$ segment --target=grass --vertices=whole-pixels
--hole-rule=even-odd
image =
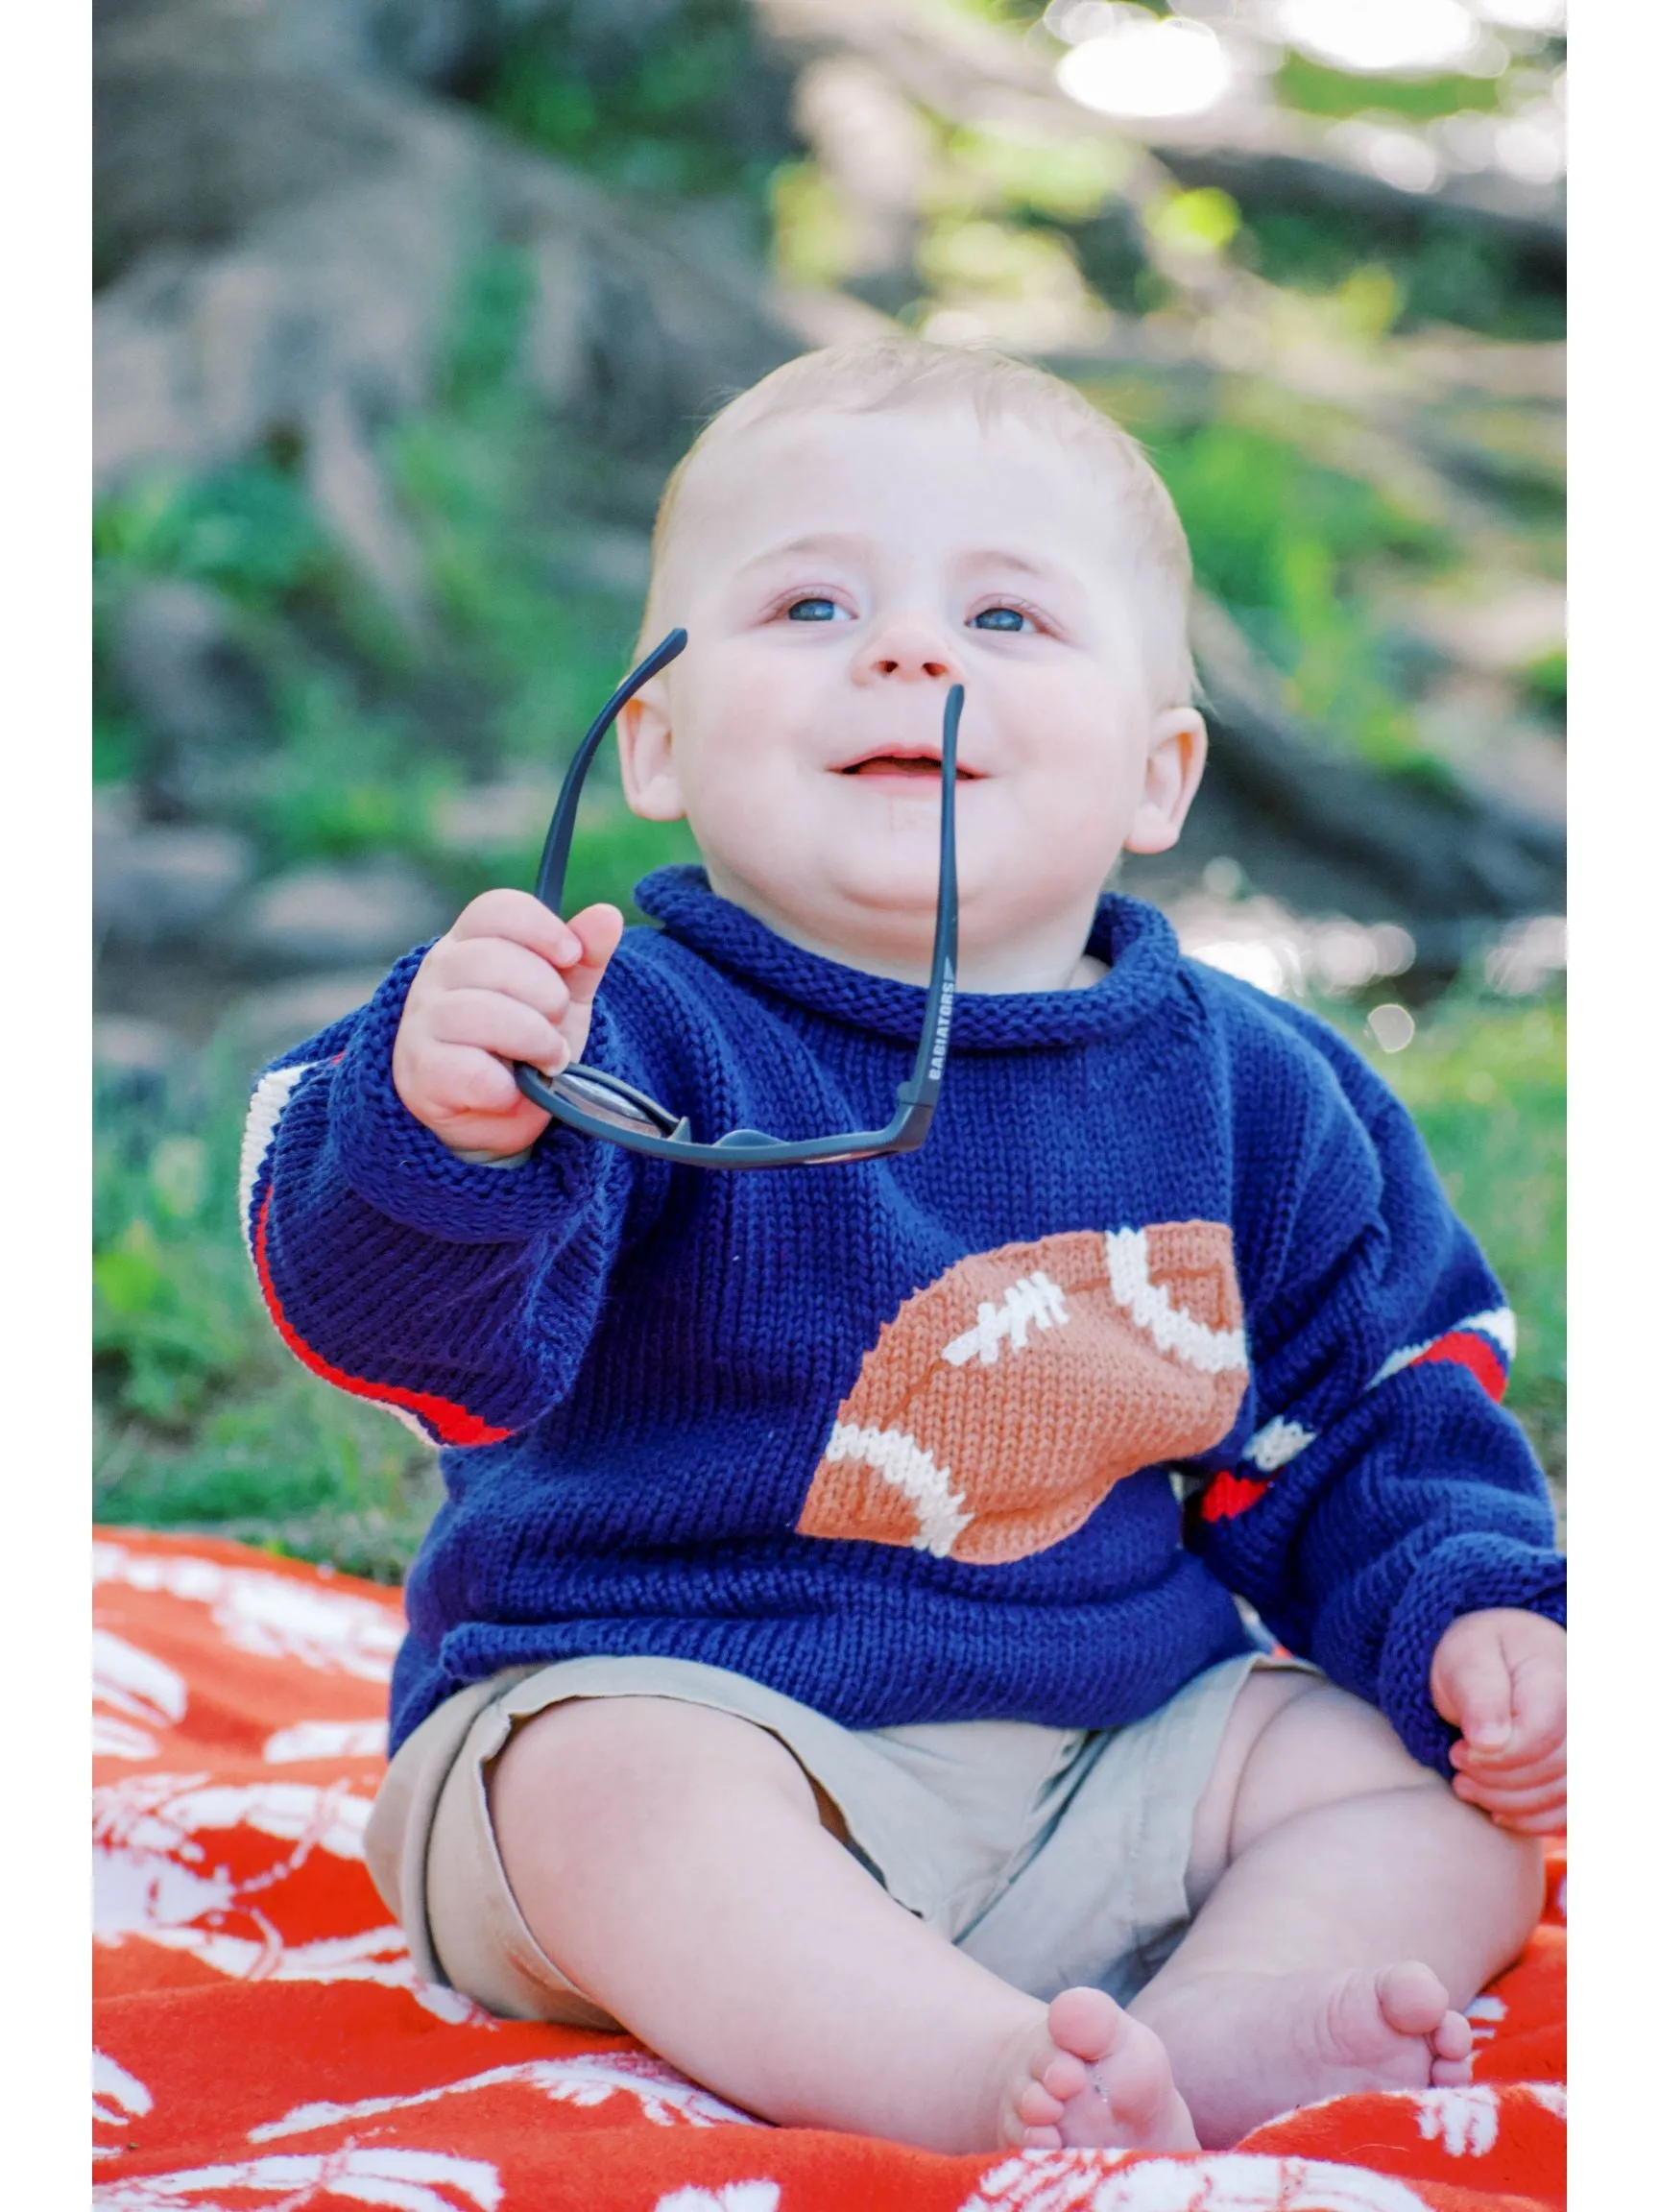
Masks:
[[[1453,1204],[1476,1231],[1518,1315],[1519,1343],[1507,1404],[1524,1424],[1551,1479],[1559,1510],[1564,1505],[1566,1476],[1566,1015],[1560,997],[1527,1003],[1499,1000],[1469,991],[1442,999],[1405,1051],[1384,1055],[1366,1034],[1360,1045],[1417,1119]]]
[[[264,1314],[236,1228],[234,1186],[242,1095],[229,1063],[210,1055],[202,1078],[144,1101],[102,1099],[95,1173],[96,1510],[103,1521],[213,1531],[391,1581],[400,1577],[441,1496],[433,1455],[397,1423],[305,1374],[280,1344]],[[1503,1278],[1520,1321],[1521,1346],[1510,1400],[1560,1493],[1564,1478],[1564,1013],[1558,1001],[1509,1002],[1470,987],[1440,1001],[1404,1052],[1381,1053],[1352,1008],[1333,1010],[1417,1117],[1448,1190]],[[621,878],[595,875],[594,896],[618,896]]]

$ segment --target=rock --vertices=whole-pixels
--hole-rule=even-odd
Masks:
[[[189,943],[216,926],[253,874],[253,855],[249,840],[228,829],[164,825],[124,829],[107,815],[94,825],[94,926],[100,938],[123,948],[145,950]]]
[[[434,810],[433,832],[445,851],[471,856],[515,850],[544,838],[559,790],[557,778],[525,776],[481,784],[446,795]]]
[[[1435,781],[1388,775],[1318,747],[1285,708],[1281,686],[1216,602],[1198,592],[1192,610],[1192,637],[1203,683],[1211,747],[1206,778],[1183,835],[1182,851],[1200,863],[1218,854],[1247,854],[1252,880],[1293,909],[1403,924],[1416,940],[1418,974],[1453,973],[1492,922],[1562,910],[1566,858],[1561,827],[1512,802],[1479,791],[1449,772]],[[1145,864],[1124,865],[1124,888],[1144,887]]]
[[[250,1075],[275,1058],[367,1002],[383,979],[384,970],[373,967],[333,972],[252,992],[235,1003],[226,1017],[221,1033],[240,1068]]]
[[[597,526],[586,530],[557,556],[553,565],[560,580],[593,586],[642,606],[651,575],[651,540],[648,531]]]
[[[308,417],[304,477],[320,517],[354,559],[406,631],[417,637],[426,630],[429,614],[420,547],[399,511],[378,466],[364,421],[346,392],[337,387],[323,393]]]
[[[302,867],[269,880],[252,898],[232,937],[233,955],[246,970],[270,974],[308,969],[342,969],[354,964],[385,963],[444,928],[451,917],[446,905],[424,880],[395,861],[354,868]]]
[[[637,206],[515,143],[466,109],[364,69],[323,65],[273,28],[285,10],[215,0],[174,0],[174,6],[134,7],[100,43],[97,132],[100,254],[110,275],[94,313],[95,480],[102,491],[150,465],[201,469],[245,453],[277,431],[325,450],[346,494],[336,524],[347,546],[396,598],[406,561],[377,493],[365,499],[358,459],[363,438],[428,397],[465,279],[480,252],[506,242],[526,255],[535,287],[523,363],[541,397],[628,452],[678,443],[686,424],[797,349],[757,295],[752,256],[705,207]]]
[[[129,1097],[150,1097],[160,1092],[179,1070],[192,1062],[193,1054],[184,1037],[158,1022],[133,1016],[98,1016],[93,1022],[93,1068],[103,1086]]]

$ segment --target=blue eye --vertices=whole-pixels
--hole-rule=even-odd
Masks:
[[[787,608],[787,618],[793,621],[818,622],[833,620],[838,610],[835,602],[826,597],[808,597],[794,602]]]
[[[1028,618],[1022,612],[1008,606],[998,606],[983,611],[973,618],[973,626],[1009,634],[1019,633],[1027,626]]]

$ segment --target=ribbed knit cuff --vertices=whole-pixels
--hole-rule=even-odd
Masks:
[[[335,1072],[329,1106],[330,1137],[342,1174],[357,1195],[380,1212],[421,1233],[459,1243],[523,1242],[567,1221],[570,1210],[591,1203],[611,1185],[619,1197],[628,1159],[621,1149],[550,1124],[521,1165],[503,1174],[500,1165],[470,1162],[450,1149],[405,1107],[392,1079],[392,1050],[409,989],[428,947],[422,946],[399,960],[369,1002]]]
[[[1378,1702],[1406,1745],[1421,1763],[1451,1778],[1450,1749],[1459,1735],[1435,1711],[1428,1689],[1433,1657],[1441,1638],[1455,1620],[1470,1613],[1498,1607],[1530,1611],[1566,1626],[1566,1562],[1560,1554],[1487,1533],[1454,1536],[1436,1548],[1416,1571],[1391,1616],[1379,1671]]]

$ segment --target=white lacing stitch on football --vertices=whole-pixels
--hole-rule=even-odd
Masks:
[[[925,1448],[903,1431],[835,1424],[824,1455],[830,1463],[855,1460],[868,1465],[913,1505],[920,1525],[911,1546],[943,1557],[974,1517],[962,1494],[953,1488],[949,1469],[941,1467]]]
[[[1314,1441],[1316,1432],[1297,1421],[1281,1416],[1276,1416],[1253,1434],[1244,1447],[1241,1456],[1265,1474],[1275,1472],[1290,1461]]]
[[[239,1179],[239,1213],[245,1240],[252,1240],[252,1226],[249,1215],[253,1188],[280,1118],[298,1084],[316,1063],[305,1063],[268,1072],[262,1076],[252,1096],[242,1141]]]
[[[1130,1311],[1137,1325],[1151,1334],[1160,1351],[1171,1353],[1183,1362],[1210,1375],[1243,1369],[1247,1366],[1243,1330],[1213,1330],[1173,1302],[1166,1288],[1151,1282],[1146,1234],[1136,1229],[1106,1233],[1103,1238],[1113,1299]]]
[[[1384,1360],[1366,1387],[1374,1388],[1409,1365],[1440,1340],[1440,1335],[1478,1333],[1492,1338],[1510,1362],[1514,1358],[1517,1341],[1515,1317],[1511,1309],[1500,1308],[1482,1311],[1460,1320],[1436,1335],[1401,1348]]]
[[[1019,1279],[1004,1291],[1000,1306],[989,1300],[978,1303],[976,1323],[943,1348],[941,1358],[959,1367],[977,1358],[980,1365],[996,1364],[1004,1340],[1012,1352],[1026,1349],[1032,1326],[1044,1331],[1070,1323],[1063,1289],[1041,1270]]]

